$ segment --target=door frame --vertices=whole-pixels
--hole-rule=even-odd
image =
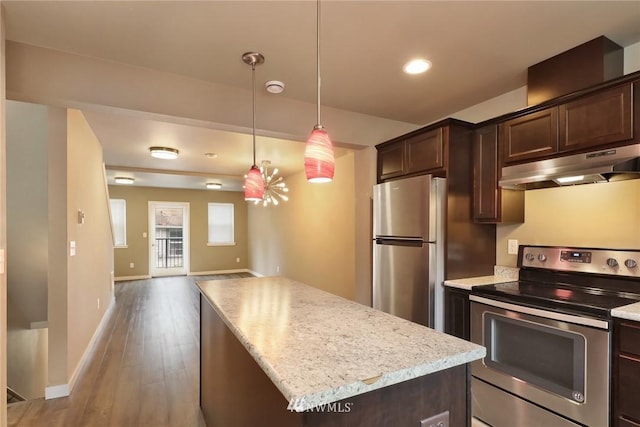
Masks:
[[[177,275],[188,275],[190,272],[190,254],[189,247],[190,225],[189,221],[190,215],[190,204],[186,202],[152,201],[148,201],[148,248],[149,256],[148,260],[149,264],[149,276],[154,277],[159,277]],[[157,207],[178,208],[183,208],[183,266],[181,270],[173,269],[165,274],[154,274],[155,270],[155,211]]]

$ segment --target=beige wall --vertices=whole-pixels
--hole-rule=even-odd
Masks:
[[[189,202],[190,220],[190,260],[189,273],[196,273],[244,269],[248,268],[247,235],[247,202],[245,202],[243,193],[223,191],[170,189],[165,188],[135,187],[111,185],[109,188],[110,198],[126,199],[127,229],[127,248],[115,248],[115,276],[119,278],[126,277],[145,276],[149,274],[148,261],[149,263],[148,238],[143,236],[143,232],[148,233],[148,202]],[[236,246],[207,246],[208,230],[207,211],[209,202],[234,203]],[[135,268],[128,267],[132,261]],[[235,261],[240,257],[240,262]]]
[[[12,302],[11,308],[20,311],[20,316],[30,322],[41,322],[47,320],[47,275],[48,253],[48,213],[47,164],[48,112],[45,106],[12,101],[6,103],[7,131],[7,268],[8,280],[7,293]]]
[[[283,275],[349,299],[355,299],[355,227],[354,154],[348,154],[336,160],[336,170],[334,180],[326,184],[312,184],[307,182],[304,172],[292,175],[285,179],[290,191],[290,201],[276,206],[265,207],[252,205],[249,208],[250,270],[265,275]]]
[[[48,145],[49,149],[48,170],[48,193],[56,197],[48,197],[48,222],[49,226],[48,243],[48,325],[49,329],[48,372],[48,385],[56,385],[67,384],[68,378],[68,329],[67,314],[68,310],[67,287],[68,276],[67,221],[67,153],[68,149],[67,138],[67,110],[62,108],[49,108],[48,119]]]
[[[67,120],[68,130],[67,177],[68,186],[67,201],[67,219],[68,241],[76,241],[76,255],[68,257],[68,274],[67,293],[68,353],[67,357],[69,380],[73,381],[79,363],[113,298],[113,247],[102,153],[102,147],[80,111],[76,110],[68,110]],[[78,219],[78,210],[85,212],[85,221],[81,224]]]
[[[497,228],[497,265],[516,266],[516,255],[507,255],[507,239],[515,239],[522,244],[581,246],[594,247],[640,249],[640,180],[624,181],[533,190],[525,191],[525,223],[517,225],[502,225]]]
[[[372,193],[373,187],[376,183],[376,167],[377,151],[373,146],[353,152],[355,165],[354,172],[355,190],[355,301],[368,306],[372,306],[372,232],[373,228],[372,221]]]
[[[5,12],[4,7],[0,2],[0,249],[3,253],[0,256],[0,264],[6,265],[6,158],[6,118],[5,103],[6,95],[5,50]],[[7,281],[6,268],[0,268],[0,403],[0,426],[5,427],[7,423],[6,398],[6,342],[7,288],[6,290]]]

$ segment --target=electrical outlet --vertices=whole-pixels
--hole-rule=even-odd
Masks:
[[[426,419],[421,420],[420,427],[449,427],[449,410],[444,412],[440,413]]]
[[[508,254],[513,255],[517,255],[518,251],[518,240],[513,239],[509,239],[508,242]]]
[[[279,273],[280,271],[280,266],[276,266],[276,273]]]
[[[132,262],[130,262],[129,266],[132,270],[134,268],[135,264]]]
[[[237,264],[238,263],[240,262],[240,258],[238,256],[236,259]]]

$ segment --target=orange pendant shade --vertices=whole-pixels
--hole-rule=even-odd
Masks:
[[[259,169],[256,165],[253,165],[249,171],[245,179],[244,192],[246,201],[258,201],[263,199],[264,194],[265,184],[261,173]]]
[[[335,163],[333,146],[327,132],[322,128],[315,127],[307,141],[305,151],[305,169],[307,180],[314,183],[323,183],[332,181],[334,174]]]

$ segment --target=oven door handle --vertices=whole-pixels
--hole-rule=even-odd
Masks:
[[[564,321],[580,325],[589,326],[601,329],[608,330],[610,326],[608,321],[555,312],[503,302],[474,295],[470,295],[470,301],[481,303],[486,305],[526,314],[562,321]]]

